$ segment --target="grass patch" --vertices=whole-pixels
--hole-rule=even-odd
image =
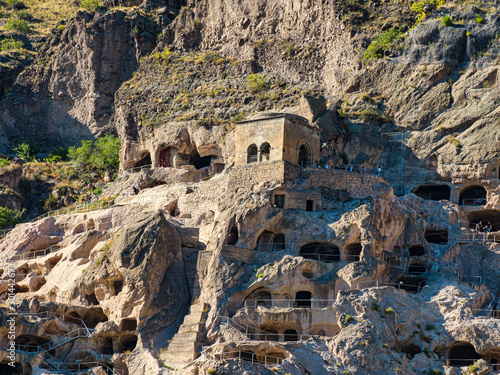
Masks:
[[[377,37],[375,41],[370,44],[366,50],[363,55],[363,60],[369,63],[373,60],[379,59],[383,57],[384,51],[390,49],[395,40],[401,35],[401,29],[391,28]]]
[[[5,30],[16,31],[25,34],[31,32],[31,29],[27,22],[24,20],[11,17],[12,18],[9,18],[4,26]]]
[[[7,38],[0,41],[0,51],[6,51],[18,49],[22,49],[24,47],[24,43],[11,37],[12,38]]]

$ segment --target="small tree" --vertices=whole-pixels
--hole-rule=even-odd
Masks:
[[[83,8],[89,11],[95,11],[99,6],[99,0],[82,0],[80,4],[80,8]]]
[[[25,210],[19,211],[15,210],[11,210],[5,207],[0,207],[0,229],[2,229],[12,227],[22,221],[22,215],[24,214]]]
[[[37,160],[36,154],[40,152],[41,150],[33,141],[29,140],[20,144],[12,149],[15,151],[17,156],[22,159],[26,162],[33,162]]]

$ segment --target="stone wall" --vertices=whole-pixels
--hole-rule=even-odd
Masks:
[[[356,198],[360,198],[375,194],[374,193],[373,183],[377,181],[383,181],[383,179],[375,175],[371,174],[345,171],[344,170],[317,168],[306,168],[301,170],[300,174],[300,178],[309,179],[312,187],[317,188],[322,186],[334,190],[347,190],[351,197]]]
[[[209,210],[214,212],[218,211],[220,192],[226,189],[228,182],[228,176],[218,175],[217,176],[207,181],[200,182],[199,184],[193,185],[187,188],[192,192],[180,196],[177,205],[180,213],[187,212],[196,214],[207,213]]]
[[[258,163],[254,163],[247,165],[242,165],[232,169],[229,180],[228,187],[232,192],[241,187],[250,187],[256,184],[268,181],[274,181],[277,183],[282,183],[286,181],[293,181],[298,177],[299,171],[299,167],[293,164],[283,161],[274,161],[276,162]]]

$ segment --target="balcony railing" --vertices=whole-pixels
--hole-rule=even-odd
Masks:
[[[463,199],[462,201],[462,205],[465,206],[482,206],[487,204],[487,200],[484,198],[476,198],[474,199]]]

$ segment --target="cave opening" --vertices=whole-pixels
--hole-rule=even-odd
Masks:
[[[450,366],[469,366],[474,364],[474,362],[482,358],[476,351],[472,344],[464,342],[460,342],[462,343],[457,343],[451,346],[448,351],[448,358]]]
[[[130,334],[124,334],[119,337],[119,339],[118,352],[121,353],[128,352],[128,351],[132,352],[135,348],[138,340],[136,335]]]
[[[408,273],[411,275],[421,275],[427,271],[427,267],[421,264],[413,264],[408,267]]]
[[[150,152],[146,151],[142,153],[141,153],[139,161],[135,163],[134,168],[150,165],[152,164]]]
[[[85,298],[90,306],[94,306],[99,305],[99,303],[96,297],[95,293],[92,293],[87,295],[86,294]]]
[[[5,375],[27,375],[23,370],[23,366],[19,363],[18,362],[14,362],[14,366],[12,366],[7,363],[1,363],[0,366],[0,374]]]
[[[500,211],[492,210],[483,210],[479,211],[475,211],[468,214],[468,219],[470,223],[469,228],[475,229],[476,225],[481,221],[483,227],[491,225],[491,232],[495,232],[500,230]]]
[[[112,337],[108,336],[109,337],[105,337],[101,345],[101,353],[107,355],[112,355],[115,353],[114,350],[113,341]]]
[[[79,314],[75,311],[73,311],[65,315],[64,316],[64,320],[70,323],[75,324],[80,324],[81,322],[81,318]]]
[[[124,283],[122,279],[118,279],[120,280],[115,280],[113,283],[114,294],[115,296],[119,294],[123,289],[123,287]]]
[[[402,277],[396,282],[399,284],[399,288],[404,290],[409,293],[414,294],[419,293],[422,288],[426,283],[426,279],[422,277]]]
[[[360,256],[362,249],[362,245],[359,243],[354,243],[347,245],[344,251],[343,257],[343,261],[350,262],[356,262],[360,260]]]
[[[308,291],[300,291],[296,293],[295,302],[295,306],[299,308],[311,308],[311,305],[312,293]]]
[[[336,263],[340,261],[340,250],[338,246],[331,244],[325,243],[313,242],[302,246],[299,251],[299,255],[306,259],[321,261],[327,263]]]
[[[233,225],[230,230],[227,241],[228,246],[229,245],[236,245],[236,244],[238,241],[239,237],[237,228]]]
[[[430,200],[438,201],[443,200],[450,200],[451,187],[445,184],[434,184],[430,185],[420,185],[413,193],[423,199]]]
[[[99,323],[108,321],[108,317],[103,313],[102,308],[93,308],[86,311],[82,319],[83,320],[87,327],[92,329],[96,327]]]
[[[134,318],[125,318],[127,319],[123,319],[120,325],[120,331],[135,331],[137,328],[137,320]]]
[[[487,203],[486,199],[487,195],[486,189],[479,185],[474,185],[464,189],[460,194],[459,199],[459,205],[467,205],[474,206],[483,205]]]
[[[424,236],[428,243],[432,243],[442,245],[444,245],[448,243],[448,232],[445,228],[441,230],[426,230],[424,234]]]
[[[421,256],[425,255],[425,249],[423,246],[419,245],[414,245],[416,246],[412,246],[408,249],[409,251],[409,255],[412,257],[417,256]]]
[[[297,331],[292,329],[291,329],[284,331],[284,341],[299,341],[299,339]]]
[[[190,160],[189,164],[193,165],[197,170],[202,168],[209,167],[211,163],[212,157],[216,157],[217,156],[209,155],[202,157],[199,154],[196,150],[192,150],[194,151],[190,154]]]

